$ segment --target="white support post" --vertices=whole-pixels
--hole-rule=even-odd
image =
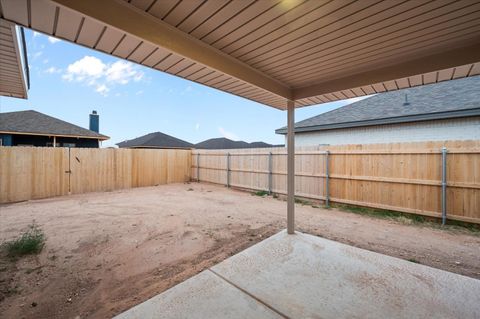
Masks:
[[[53,136],[53,147],[56,147],[56,136]]]
[[[295,230],[294,219],[294,207],[295,185],[295,162],[294,127],[294,118],[295,106],[294,101],[287,100],[287,105],[287,170],[287,234],[294,234]]]

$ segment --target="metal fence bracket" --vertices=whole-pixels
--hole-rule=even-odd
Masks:
[[[329,173],[330,168],[329,167],[329,160],[330,152],[327,150],[325,153],[325,205],[326,207],[330,207],[330,201],[329,182],[330,182]]]
[[[197,157],[197,182],[200,182],[200,176],[199,174],[200,170],[200,155],[198,152]]]
[[[231,158],[230,153],[227,153],[227,187],[230,188],[231,178],[231,169],[230,164],[231,166],[230,162]]]
[[[272,193],[273,173],[273,169],[272,171],[273,163],[273,159],[272,152],[269,152],[268,157],[268,187],[269,195],[273,194]]]
[[[442,151],[442,183],[441,181],[442,189],[441,203],[442,209],[442,225],[446,224],[447,213],[446,202],[446,198],[447,178],[447,148],[443,146]]]

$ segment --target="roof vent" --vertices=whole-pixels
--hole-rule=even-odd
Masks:
[[[403,106],[407,106],[411,104],[409,102],[408,99],[408,95],[409,94],[405,93],[405,100],[403,104]]]

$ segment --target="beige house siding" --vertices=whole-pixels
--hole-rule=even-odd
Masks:
[[[401,124],[381,125],[365,127],[337,129],[313,132],[303,132],[295,134],[295,144],[297,147],[319,145],[325,144],[332,145],[360,144],[407,142],[434,141],[443,140],[480,140],[480,117],[467,118],[407,123]]]

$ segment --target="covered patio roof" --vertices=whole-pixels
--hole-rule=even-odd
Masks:
[[[262,1],[244,0],[84,0],[80,1],[72,0],[1,0],[1,18],[29,28],[196,82],[280,109],[287,109],[287,100],[295,101],[295,108],[480,74],[480,2],[475,0],[395,1],[385,0],[343,1],[267,0]]]

